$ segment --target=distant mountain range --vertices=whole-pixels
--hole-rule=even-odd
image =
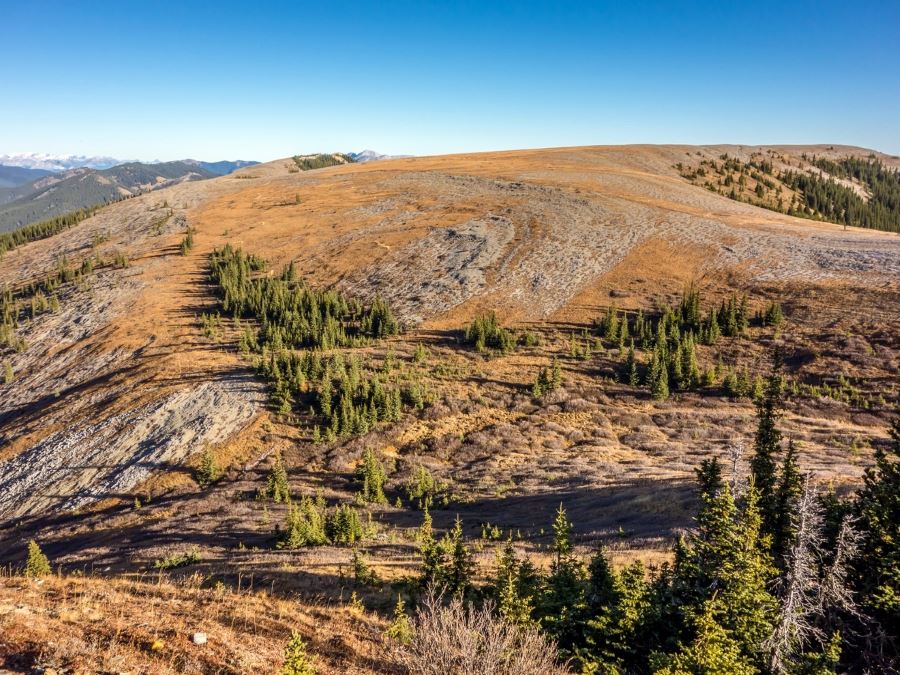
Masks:
[[[209,162],[191,159],[168,162],[148,162],[124,161],[105,156],[55,155],[41,153],[0,154],[0,233],[83,208],[102,204],[181,182],[207,179],[228,174],[239,169],[257,164],[259,162],[243,160]],[[350,159],[360,163],[407,156],[403,155],[393,156],[368,150],[346,154]]]
[[[60,172],[83,167],[98,169],[106,169],[124,162],[111,157],[75,155],[55,155],[43,153],[19,153],[10,155],[0,154],[0,165],[11,167],[16,167],[45,170],[51,172]]]
[[[13,187],[0,188],[0,232],[9,230],[83,208],[97,205],[168,186],[176,183],[213,178],[219,174],[204,168],[201,163],[191,163],[180,161],[154,164],[127,163],[101,170],[83,167],[60,173],[52,173]]]
[[[352,152],[347,154],[356,162],[361,163],[386,159],[410,157],[412,155],[390,155],[382,154],[372,150],[367,149],[357,153]]]
[[[188,159],[190,160],[184,160],[184,163],[196,166],[216,175],[226,175],[231,173],[238,169],[258,164],[260,162],[242,160],[228,161],[226,160],[214,162],[206,162]]]
[[[38,179],[50,174],[49,170],[27,168],[15,166],[6,166],[0,165],[0,188],[13,188]]]
[[[41,153],[21,153],[10,155],[0,155],[0,167],[31,169],[54,173],[63,172],[79,168],[106,169],[123,164],[136,163],[136,160],[124,160],[103,156],[65,155],[53,155]],[[208,162],[190,159],[180,160],[187,164],[198,166],[217,175],[225,175],[237,169],[257,164],[258,162],[245,160]],[[166,162],[157,162],[147,161],[142,164],[158,164]],[[0,185],[0,187],[12,187],[9,185]]]

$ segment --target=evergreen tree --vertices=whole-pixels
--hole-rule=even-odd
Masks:
[[[777,484],[777,459],[781,449],[781,434],[777,425],[781,414],[782,402],[782,380],[780,372],[780,356],[776,353],[774,357],[772,371],[768,379],[763,397],[756,402],[758,423],[754,447],[754,454],[749,462],[753,483],[759,495],[762,513],[762,533],[770,538],[774,535],[778,519]]]
[[[669,396],[669,390],[668,369],[665,362],[662,350],[658,348],[652,357],[649,374],[651,394],[655,400],[666,400]]]
[[[717,343],[720,336],[720,331],[717,313],[715,310],[711,310],[709,314],[705,336],[705,344],[710,345],[714,345]]]
[[[759,671],[747,657],[742,653],[740,645],[732,633],[720,624],[716,618],[725,612],[721,602],[707,601],[699,611],[692,613],[691,619],[695,637],[691,643],[682,647],[678,652],[670,657],[657,656],[654,671],[655,675],[756,675]]]
[[[589,564],[586,596],[587,604],[586,619],[583,630],[584,646],[576,650],[577,661],[583,672],[606,673],[621,672],[630,646],[627,641],[634,636],[629,634],[627,620],[623,612],[623,600],[625,593],[621,586],[621,582],[605,556],[602,547],[598,546]]]
[[[890,634],[893,643],[892,654],[896,657],[900,636],[900,549],[900,416],[892,422],[890,445],[886,451],[880,447],[875,450],[875,465],[867,470],[864,477],[864,483],[855,500],[854,509],[863,537],[860,553],[856,562],[856,582],[862,604]]]
[[[799,470],[796,447],[792,439],[789,444],[782,463],[780,478],[776,494],[776,517],[775,526],[772,536],[772,558],[779,567],[783,566],[785,557],[795,543],[797,512],[803,490],[803,480]]]
[[[412,623],[405,610],[405,604],[401,595],[398,594],[398,598],[393,613],[393,617],[392,621],[385,632],[385,636],[403,645],[407,645],[412,641],[414,633]]]
[[[572,525],[568,518],[561,502],[552,526],[553,532],[553,540],[552,549],[555,554],[557,563],[572,552]]]
[[[623,376],[624,381],[631,386],[637,386],[639,383],[639,375],[633,340],[632,340],[630,344],[625,365]]]
[[[418,532],[419,545],[422,558],[422,574],[420,583],[424,587],[442,584],[442,574],[446,559],[444,548],[435,539],[432,526],[432,519],[426,507],[423,516],[423,521]]]
[[[549,392],[552,388],[551,379],[546,367],[542,367],[539,372],[537,377],[532,387],[532,396],[536,398],[541,398],[544,394]]]
[[[195,470],[195,479],[198,485],[204,489],[208,487],[218,479],[220,475],[220,470],[217,465],[214,455],[210,446],[207,444],[204,448],[199,467]]]
[[[442,581],[449,592],[456,596],[464,596],[471,590],[474,562],[464,540],[461,519],[457,515],[454,525],[446,535],[441,544],[447,555],[447,563],[442,575]]]
[[[28,544],[28,553],[24,572],[25,576],[34,578],[49,575],[51,571],[50,563],[46,555],[44,554],[35,540],[30,540]]]
[[[281,454],[276,452],[274,463],[268,477],[266,491],[266,496],[277,503],[290,503],[290,490],[287,473],[283,464]]]
[[[551,365],[550,382],[551,386],[554,390],[560,387],[562,383],[562,377],[561,368],[555,355]]]
[[[721,466],[717,457],[702,460],[699,468],[695,471],[698,484],[698,492],[702,499],[709,500],[715,498],[724,485]]]
[[[614,306],[610,306],[603,321],[603,331],[604,337],[608,342],[612,342],[617,339],[619,332],[618,312]]]
[[[762,645],[772,630],[775,600],[766,587],[775,574],[768,557],[760,545],[760,518],[757,493],[752,486],[748,489],[742,510],[737,510],[727,483],[713,493],[701,493],[702,507],[697,517],[697,532],[677,547],[673,586],[676,606],[684,607],[687,613],[681,619],[689,626],[691,611],[699,612],[707,602],[719,598],[715,620],[739,643],[743,657],[762,667],[765,662]],[[715,473],[707,470],[707,477]]]
[[[628,316],[624,315],[619,323],[618,340],[618,347],[620,351],[623,350],[626,343],[630,339]]]
[[[526,588],[520,576],[522,564],[517,557],[510,537],[503,548],[498,552],[493,584],[493,591],[499,614],[508,621],[514,624],[522,626],[531,625],[533,609],[530,589]]]
[[[325,533],[329,542],[338,545],[352,545],[366,537],[366,532],[358,513],[350,504],[339,504],[332,512],[327,515],[325,522]]]
[[[362,462],[357,468],[355,475],[355,481],[359,489],[358,496],[363,502],[370,503],[386,504],[387,500],[383,488],[387,477],[383,466],[371,449],[365,449]]]
[[[281,675],[315,675],[316,671],[311,657],[307,654],[306,645],[299,633],[293,632],[284,652],[283,663],[281,671]]]
[[[681,361],[682,379],[680,386],[685,389],[694,387],[698,385],[700,381],[700,371],[697,359],[696,348],[693,336],[690,332],[682,343]]]
[[[540,604],[538,613],[542,627],[556,640],[562,651],[571,652],[582,643],[583,637],[581,626],[585,619],[587,609],[585,575],[584,566],[572,554],[572,526],[561,503],[553,524],[553,540],[552,549],[555,555]]]

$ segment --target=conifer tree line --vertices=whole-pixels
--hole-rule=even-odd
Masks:
[[[831,493],[819,494],[799,468],[797,445],[783,440],[779,428],[783,384],[777,358],[757,406],[758,425],[748,477],[732,467],[728,476],[718,458],[704,460],[695,472],[700,507],[692,531],[675,543],[674,562],[648,568],[638,561],[616,571],[600,545],[587,561],[575,552],[573,526],[561,504],[552,525],[551,562],[548,570],[539,569],[508,540],[498,552],[489,584],[475,584],[473,558],[458,518],[442,538],[437,538],[427,511],[419,533],[422,587],[435,586],[475,604],[490,598],[502,618],[519,626],[537,626],[556,642],[562,656],[577,673],[778,673],[896,672],[900,616],[900,421],[894,421],[889,450],[880,449],[859,493],[843,501]]]
[[[802,155],[802,159],[825,173],[789,169],[782,171],[775,170],[770,160],[753,158],[747,163],[723,153],[720,164],[714,160],[702,160],[699,167],[693,170],[681,163],[675,165],[681,175],[689,180],[703,184],[710,190],[739,201],[747,201],[756,205],[795,216],[828,221],[846,225],[896,232],[900,232],[900,172],[887,166],[873,155],[866,158],[850,157],[833,160]],[[863,198],[852,188],[834,179],[854,180],[866,190],[867,197]],[[711,171],[723,177],[714,182],[709,179]],[[750,189],[748,179],[755,181],[755,189]]]
[[[353,163],[355,160],[347,154],[341,153],[327,154],[321,153],[319,154],[303,156],[299,155],[294,156],[293,159],[297,167],[300,171],[304,171],[322,168],[349,163]]]
[[[787,212],[792,215],[822,218],[829,221],[855,226],[895,232],[900,232],[900,172],[887,169],[878,159],[862,160],[851,158],[836,163],[825,160],[818,160],[814,163],[824,170],[841,177],[852,177],[862,182],[870,194],[869,199],[863,199],[853,189],[821,175],[790,171],[785,172],[781,177],[784,184],[802,195],[802,203]]]
[[[399,324],[387,304],[377,297],[368,307],[336,291],[313,289],[297,276],[292,262],[277,277],[258,274],[266,268],[262,259],[227,245],[211,254],[210,275],[217,287],[223,311],[234,317],[240,334],[239,345],[244,354],[257,353],[257,370],[273,384],[273,403],[280,414],[307,413],[313,417],[313,440],[329,440],[367,432],[379,423],[399,420],[405,400],[413,406],[422,404],[423,393],[413,386],[404,392],[391,380],[391,357],[386,357],[381,367],[363,361],[358,354],[343,354],[338,348],[363,346],[374,340],[399,333]]]
[[[24,244],[53,236],[91,217],[106,204],[102,204],[81,209],[38,222],[29,224],[9,232],[0,233],[0,259],[4,253]]]

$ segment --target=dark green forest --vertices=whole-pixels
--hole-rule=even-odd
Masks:
[[[53,236],[65,230],[94,215],[105,203],[67,213],[59,216],[21,227],[10,232],[0,233],[0,258],[6,252],[28,243]]]
[[[293,159],[299,170],[305,171],[354,162],[353,158],[348,155],[340,153],[332,154],[321,154],[305,156],[294,156]]]
[[[866,159],[849,157],[834,162],[826,159],[814,159],[813,164],[832,176],[842,179],[852,179],[865,187],[869,195],[867,200],[859,196],[853,189],[840,184],[829,177],[790,171],[783,173],[781,181],[790,188],[803,194],[803,206],[827,220],[848,225],[896,232],[900,232],[900,172],[885,167],[882,162],[872,157]]]

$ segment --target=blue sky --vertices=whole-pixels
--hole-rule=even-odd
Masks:
[[[63,2],[0,0],[0,152],[80,153],[142,159],[272,159],[300,152],[373,149],[389,153],[430,154],[512,148],[625,143],[848,143],[900,154],[900,2],[588,2],[314,2]]]

